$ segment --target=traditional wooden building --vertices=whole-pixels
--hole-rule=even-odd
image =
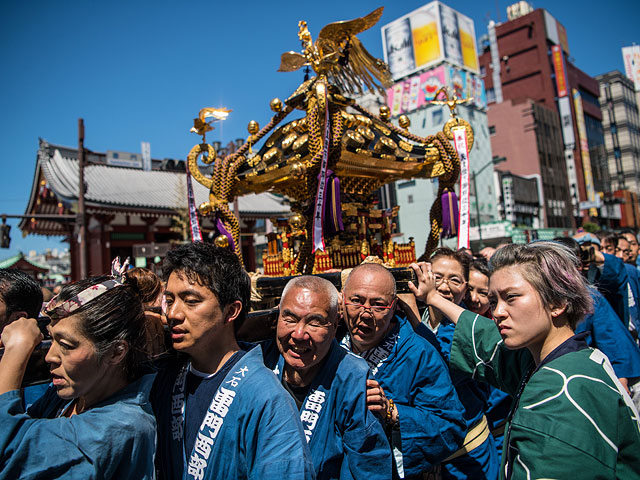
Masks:
[[[109,151],[105,153],[87,152],[84,172],[85,184],[85,207],[87,231],[87,262],[89,276],[108,272],[112,258],[133,256],[133,247],[142,244],[165,244],[185,240],[188,230],[186,167],[184,161],[169,159],[151,161],[151,165],[144,169],[141,154]],[[31,193],[25,215],[44,214],[67,215],[78,213],[79,169],[77,149],[52,144],[40,139],[36,165]],[[251,271],[256,267],[254,240],[256,223],[263,225],[262,219],[289,216],[289,208],[275,195],[265,193],[240,197],[237,206],[231,205],[232,210],[236,207],[241,219],[243,254],[246,268]],[[24,235],[65,236],[69,244],[71,255],[71,279],[79,279],[79,229],[77,223],[62,217],[58,219],[25,218],[18,224]],[[194,180],[193,184],[196,206],[208,199],[208,190]],[[201,217],[200,222],[204,237],[215,231],[211,219]]]
[[[38,264],[38,263],[28,259],[21,251],[18,254],[4,260],[0,261],[0,269],[17,269],[27,274],[35,280],[39,280],[39,277],[44,274],[49,270],[46,266]]]

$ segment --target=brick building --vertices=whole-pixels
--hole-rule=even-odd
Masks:
[[[599,197],[597,193],[609,190],[601,112],[598,100],[599,82],[569,62],[570,54],[565,28],[545,10],[537,9],[498,25],[490,23],[488,38],[479,57],[480,70],[487,92],[488,114],[494,154],[506,157],[506,162],[500,166],[500,170],[508,170],[521,175],[540,175],[543,184],[545,227],[572,227],[590,215],[598,216]]]

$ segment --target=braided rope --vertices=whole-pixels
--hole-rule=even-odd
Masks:
[[[227,230],[229,230],[233,238],[235,246],[235,253],[242,263],[242,248],[240,242],[240,226],[239,221],[230,209],[228,204],[232,196],[232,191],[235,184],[237,171],[246,160],[243,155],[249,147],[249,142],[245,142],[237,151],[214,164],[213,180],[213,184],[210,190],[216,201],[214,207],[215,211],[220,215],[222,222]],[[267,134],[293,110],[293,107],[287,106],[282,110],[272,117],[271,121],[260,130],[256,135],[254,143],[256,143]]]
[[[307,106],[307,115],[309,130],[309,148],[310,158],[307,163],[308,172],[306,176],[307,191],[309,195],[317,189],[317,173],[322,156],[322,148],[321,127],[319,117],[319,107],[317,99],[310,95]],[[302,242],[298,256],[295,263],[295,271],[300,274],[311,273],[315,262],[315,257],[312,252],[312,239],[307,227],[307,234]],[[313,224],[313,214],[305,215],[306,225],[308,226]]]

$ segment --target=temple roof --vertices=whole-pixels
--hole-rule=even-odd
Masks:
[[[158,169],[148,170],[107,165],[105,154],[91,152],[87,156],[88,163],[85,167],[85,204],[87,213],[107,213],[116,210],[134,213],[169,215],[175,214],[176,210],[188,208],[187,198],[186,175],[184,171],[171,171]],[[41,139],[31,195],[25,214],[42,213],[55,214],[63,209],[75,213],[77,209],[79,176],[77,149],[50,144]],[[262,218],[289,214],[289,207],[282,204],[281,198],[269,193],[262,193],[238,197],[239,214],[244,217]],[[63,234],[62,225],[58,224],[58,228],[50,229],[56,221],[40,221],[38,231],[32,232],[48,235]],[[193,184],[196,207],[209,198],[209,190],[194,180]],[[55,201],[42,201],[44,179],[45,196],[54,193]],[[28,218],[19,223],[21,231],[27,226]],[[164,161],[154,160],[153,164],[157,169]],[[170,161],[175,165],[178,161]]]
[[[21,251],[18,254],[6,259],[0,261],[0,269],[4,269],[13,268],[17,269],[22,270],[36,271],[42,273],[47,272],[49,268],[34,261],[27,259]]]

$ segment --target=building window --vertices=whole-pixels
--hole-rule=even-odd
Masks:
[[[490,125],[489,128],[489,134],[491,135],[495,135],[496,133],[496,127],[494,125]]]
[[[408,181],[396,184],[398,185],[396,186],[400,189],[413,186],[417,185],[415,180],[410,180],[412,181]]]
[[[442,109],[437,109],[432,112],[432,125],[439,125],[442,123],[443,119],[443,113]]]
[[[492,88],[490,88],[486,90],[486,93],[487,103],[495,103],[496,99],[495,94],[495,90]]]
[[[486,70],[485,66],[481,66],[480,69],[480,76],[483,77],[486,75]]]
[[[407,198],[407,203],[410,204],[414,202],[413,195],[408,195]]]

